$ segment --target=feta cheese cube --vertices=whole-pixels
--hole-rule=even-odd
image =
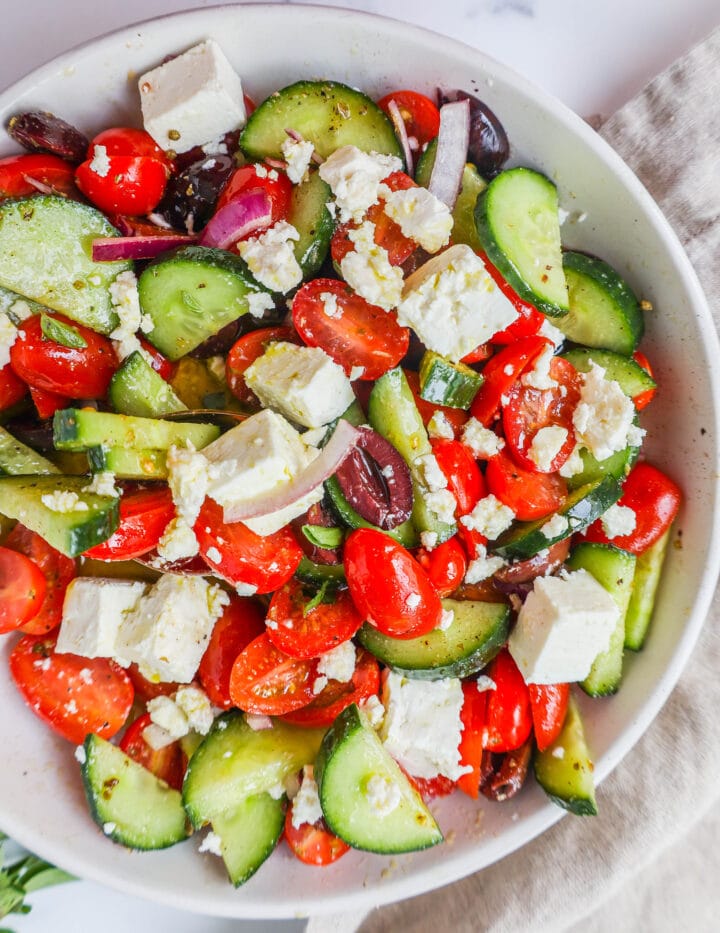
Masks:
[[[321,348],[301,346],[281,341],[270,345],[264,354],[254,361],[245,373],[245,381],[265,406],[276,410],[294,422],[309,428],[315,428],[327,424],[342,414],[355,399],[352,387],[341,366],[336,363]]]
[[[349,231],[348,238],[354,243],[354,248],[345,254],[340,263],[341,271],[347,283],[369,303],[387,310],[394,308],[398,305],[402,297],[403,279],[402,268],[390,264],[388,251],[374,242],[375,224],[366,220],[358,228]]]
[[[582,384],[579,402],[573,414],[573,422],[578,442],[587,448],[594,457],[601,461],[628,446],[628,437],[634,425],[635,407],[632,401],[622,390],[617,382],[605,378],[606,372],[604,368],[593,362],[588,372],[582,374]]]
[[[416,242],[429,253],[435,253],[448,243],[453,225],[453,218],[449,208],[429,191],[421,186],[389,192],[385,198],[384,212],[400,226],[403,234]]]
[[[491,277],[482,261],[471,248],[462,243],[448,248],[427,262],[409,277],[405,284],[404,296],[398,307],[398,322],[413,329],[426,347],[456,362],[514,321],[519,314]]]
[[[306,765],[303,769],[303,775],[299,791],[293,799],[291,820],[294,828],[299,829],[304,823],[313,824],[323,817],[318,792],[318,788],[314,778],[314,770],[312,765]]]
[[[618,622],[620,610],[610,594],[584,569],[561,576],[537,577],[531,592],[519,612],[517,623],[509,638],[508,645],[511,654],[527,683],[559,683],[581,681],[588,675],[596,656],[608,648],[610,638]]]
[[[367,209],[378,201],[378,190],[382,180],[393,172],[401,170],[402,166],[401,160],[394,156],[379,154],[375,152],[367,153],[349,144],[338,149],[329,156],[319,168],[319,175],[331,188],[340,212],[340,221],[344,223],[350,220],[360,222]]]
[[[560,425],[549,425],[539,429],[534,435],[527,453],[529,458],[535,463],[540,471],[549,473],[552,469],[552,465],[568,438],[568,430]]]
[[[245,124],[246,114],[241,80],[218,44],[213,40],[207,40],[140,76],[138,82],[144,127],[161,148],[182,152],[207,143]]]
[[[601,525],[606,535],[610,539],[631,534],[636,529],[637,516],[634,510],[630,507],[614,504],[608,508],[601,518]]]
[[[489,495],[478,501],[472,511],[460,519],[461,523],[470,530],[478,532],[490,540],[495,540],[511,525],[515,518],[515,514],[512,509],[505,505],[491,493]]]
[[[179,576],[164,574],[124,617],[118,631],[117,648],[121,656],[140,665],[141,670],[148,679],[189,683],[195,674],[215,623],[230,600],[228,595],[217,586],[198,576]]]
[[[118,656],[117,640],[120,627],[127,613],[132,611],[147,589],[146,584],[136,581],[83,577],[78,577],[71,581],[65,593],[62,614],[62,621],[56,647],[57,653],[68,653],[90,658],[101,657],[113,658]]]

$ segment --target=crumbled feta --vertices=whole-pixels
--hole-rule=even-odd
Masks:
[[[74,755],[75,759],[82,765],[86,763],[87,757],[85,749],[83,745],[80,745],[75,748]]]
[[[211,145],[218,151],[217,139],[245,124],[246,114],[241,80],[217,43],[209,39],[142,75],[138,80],[144,127],[162,148],[184,152],[196,146]]]
[[[614,504],[608,508],[601,518],[601,525],[606,535],[610,540],[630,534],[635,530],[637,521],[637,516],[634,510],[630,507]]]
[[[427,493],[424,497],[425,504],[429,510],[435,514],[439,521],[448,524],[452,524],[455,519],[455,511],[457,507],[457,501],[452,493],[448,488]]]
[[[205,555],[208,561],[215,564],[219,564],[222,560],[222,556],[219,550],[216,547],[212,546],[208,548]]]
[[[426,454],[416,459],[415,464],[418,468],[423,479],[428,488],[431,492],[435,492],[447,488],[448,484],[447,478],[441,469],[434,454]]]
[[[209,731],[214,719],[212,706],[206,692],[196,687],[191,686],[178,688],[174,696],[174,702],[187,718],[189,729],[205,736]]]
[[[186,447],[171,446],[168,451],[166,460],[168,473],[168,482],[178,514],[191,527],[196,521],[205,498],[213,474],[204,455],[196,451],[193,445],[189,443]]]
[[[262,291],[252,291],[247,294],[248,311],[253,317],[260,318],[264,316],[265,312],[275,308],[275,303],[272,297],[268,292]]]
[[[412,187],[389,192],[385,198],[384,212],[401,227],[403,235],[413,240],[429,253],[435,253],[448,243],[453,225],[453,215],[446,205],[424,187]]]
[[[306,765],[303,769],[303,775],[300,788],[292,803],[292,824],[295,829],[299,829],[304,823],[314,824],[323,817],[319,798],[317,785],[314,779],[314,770],[312,765]]]
[[[23,299],[17,298],[6,309],[12,321],[17,324],[21,323],[29,318],[35,313],[28,302]]]
[[[534,435],[527,452],[528,457],[533,461],[541,472],[551,472],[553,463],[568,439],[568,430],[560,425],[553,424],[540,428]]]
[[[50,510],[57,513],[69,513],[75,511],[87,511],[88,507],[87,503],[81,500],[76,492],[65,490],[58,490],[41,496],[41,501],[44,506]]]
[[[245,717],[247,725],[254,731],[264,731],[273,728],[273,723],[271,718],[265,715],[246,713]]]
[[[148,746],[156,752],[170,745],[176,740],[172,734],[165,729],[155,723],[152,722],[143,729],[142,735],[143,739]]]
[[[493,679],[486,675],[478,675],[476,682],[476,687],[478,692],[493,691],[497,689],[497,684]]]
[[[105,178],[109,173],[111,165],[108,155],[107,147],[103,145],[94,145],[92,159],[89,165],[90,170],[100,177]]]
[[[120,492],[115,485],[115,474],[110,471],[101,471],[94,474],[92,480],[88,485],[83,487],[82,491],[102,496],[113,497],[118,497]]]
[[[370,221],[366,221],[357,228],[349,231],[348,236],[355,248],[347,252],[340,263],[342,275],[348,284],[369,303],[387,310],[395,308],[401,300],[403,284],[403,276],[401,267],[390,264],[388,250],[374,242],[375,224]]]
[[[584,569],[556,576],[538,577],[519,612],[517,623],[509,638],[508,645],[511,654],[527,683],[563,683],[583,680],[587,676],[596,657],[607,648],[612,634],[617,624],[620,612],[612,596]]]
[[[556,350],[564,343],[565,335],[546,318],[545,319],[539,331],[539,335],[551,341]]]
[[[392,173],[402,169],[402,163],[398,157],[380,154],[376,152],[367,153],[349,144],[334,151],[319,168],[320,177],[330,186],[340,213],[341,222],[352,220],[360,222],[367,209],[378,201],[378,189],[382,180]]]
[[[67,653],[89,658],[100,657],[114,657],[118,656],[117,641],[119,629],[126,614],[134,608],[147,589],[146,584],[138,581],[84,577],[78,577],[71,581],[65,593],[62,611],[62,622],[55,649],[57,653]]]
[[[253,596],[257,593],[258,587],[257,585],[247,584],[242,582],[235,585],[235,590],[238,596],[243,597],[249,597]]]
[[[258,236],[237,242],[238,252],[245,261],[254,277],[264,286],[274,292],[286,293],[301,282],[303,275],[294,253],[292,242],[299,240],[299,234],[296,228],[285,221],[279,221]]]
[[[381,736],[388,752],[413,776],[429,779],[441,774],[454,781],[470,769],[461,766],[459,747],[463,726],[460,716],[463,703],[462,685],[459,679],[447,678],[435,681],[420,681],[409,679],[390,671],[385,678],[383,689],[383,700],[386,710]]]
[[[147,316],[142,314],[139,301],[136,276],[130,269],[120,273],[109,286],[111,301],[119,320],[118,326],[111,332],[110,337],[113,341],[116,354],[121,361],[134,352],[140,352],[147,360],[148,354],[143,349],[136,335],[140,329],[148,330],[148,326],[145,320]]]
[[[364,791],[365,796],[373,811],[379,816],[387,816],[398,807],[402,800],[402,794],[396,782],[380,774],[373,774],[368,778]]]
[[[447,249],[427,262],[407,279],[402,300],[398,306],[398,322],[413,329],[426,347],[456,362],[514,321],[519,316],[513,305],[498,287],[481,260],[469,246],[458,244]]]
[[[471,531],[476,531],[490,540],[495,540],[511,525],[515,518],[515,514],[512,509],[505,505],[491,493],[478,501],[472,511],[460,519],[461,523]]]
[[[324,314],[331,319],[338,319],[342,317],[343,313],[343,309],[339,307],[337,295],[331,292],[321,292],[319,296]]]
[[[353,366],[349,375],[349,378],[351,382],[361,379],[365,372],[365,366]]]
[[[505,447],[505,441],[488,428],[484,427],[480,421],[472,416],[464,426],[461,438],[462,443],[470,450],[474,457],[481,459],[490,459]]]
[[[188,734],[189,729],[188,719],[183,710],[168,696],[162,695],[147,700],[147,710],[153,723],[169,734],[174,741]]]
[[[578,441],[589,450],[594,457],[601,461],[628,446],[628,436],[633,424],[635,409],[633,402],[622,390],[617,382],[605,378],[605,369],[592,361],[589,371],[581,375],[582,383],[579,402],[573,414],[573,423]]]
[[[329,680],[327,676],[323,675],[318,675],[315,679],[312,686],[312,693],[317,696],[323,691],[328,684]]]
[[[355,670],[356,656],[355,647],[352,641],[348,640],[326,653],[321,655],[317,664],[317,673],[338,682],[345,683],[351,680]]]
[[[557,381],[552,378],[550,374],[550,368],[554,355],[554,346],[547,346],[540,354],[536,360],[533,368],[522,375],[521,380],[522,385],[539,390],[555,389],[558,385]]]
[[[170,563],[192,557],[199,553],[199,543],[192,527],[183,518],[178,516],[167,525],[157,545],[157,553],[161,559]]]
[[[10,351],[18,336],[18,329],[7,314],[2,313],[0,316],[0,368],[3,368],[9,364],[10,360]]]
[[[385,714],[385,709],[377,694],[372,694],[359,704],[360,708],[367,717],[370,724],[374,729],[378,729],[381,725]]]
[[[206,852],[218,856],[222,857],[222,839],[218,834],[211,830],[206,835],[198,847],[198,851],[202,853]]]
[[[422,601],[422,599],[420,595],[416,593],[412,593],[407,596],[405,600],[405,604],[410,611],[414,610],[419,606]]]
[[[425,531],[420,533],[420,540],[422,547],[431,552],[438,544],[438,536],[437,532],[429,531]]]
[[[489,578],[506,564],[503,558],[496,556],[488,557],[486,547],[481,544],[476,544],[476,557],[469,562],[464,579],[464,582],[468,584],[475,584],[483,581]]]
[[[583,472],[585,468],[581,453],[581,445],[576,444],[568,459],[560,468],[558,472],[563,478],[570,478]]]
[[[454,620],[454,610],[448,610],[443,608],[440,621],[436,628],[441,631],[446,631],[452,624]]]
[[[541,526],[540,531],[548,540],[556,538],[568,532],[569,526],[569,522],[566,516],[558,512],[553,515],[550,519]]]
[[[435,411],[431,417],[427,426],[428,436],[431,438],[454,439],[454,430],[451,423],[443,411]]]
[[[103,828],[103,833],[107,835],[111,835],[116,829],[116,822],[108,821],[103,824],[102,830]]]
[[[291,182],[298,185],[306,178],[314,151],[314,146],[311,141],[297,140],[289,137],[281,144],[281,149],[287,164],[286,173]]]

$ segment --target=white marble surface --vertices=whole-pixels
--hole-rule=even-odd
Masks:
[[[613,112],[655,75],[720,23],[719,0],[609,0],[591,3],[580,0],[445,0],[441,3],[420,0],[348,0],[344,3],[320,3],[325,6],[342,5],[383,14],[430,28],[482,49],[546,88],[582,115]],[[27,0],[16,2],[5,0],[0,38],[0,89],[65,49],[115,28],[171,11],[214,5],[206,0]],[[203,918],[171,910],[113,892],[86,881],[36,894],[33,913],[25,917],[9,918],[16,933],[82,933],[99,928],[105,933],[165,933],[227,933],[293,933],[303,927],[299,922],[274,923]],[[608,930],[601,917],[592,929]]]

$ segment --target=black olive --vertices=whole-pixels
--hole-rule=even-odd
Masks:
[[[470,135],[468,151],[468,157],[476,166],[483,177],[490,179],[500,172],[510,153],[509,140],[502,124],[492,110],[478,98],[462,90],[442,91],[438,91],[440,105],[449,102],[467,99],[470,103]]]
[[[87,137],[73,126],[49,112],[31,111],[14,115],[7,123],[7,132],[12,138],[26,149],[51,153],[75,164],[85,161],[89,144]]]
[[[205,156],[205,157],[191,164],[169,180],[162,199],[155,213],[160,215],[174,228],[197,234],[207,223],[214,212],[217,201],[224,186],[235,168],[235,162],[230,156],[224,155]]]

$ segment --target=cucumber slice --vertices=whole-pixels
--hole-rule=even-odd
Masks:
[[[156,480],[167,479],[168,471],[166,462],[167,450],[143,449],[134,450],[121,447],[113,447],[107,448],[100,446],[88,448],[87,457],[92,472],[110,471],[119,479]]]
[[[43,195],[3,202],[0,206],[0,285],[101,333],[108,334],[118,325],[118,318],[111,301],[109,287],[119,273],[132,268],[129,262],[93,262],[91,258],[91,243],[94,238],[118,236],[118,232],[100,212],[91,206],[64,197]]]
[[[14,323],[19,324],[27,315],[28,310],[33,314],[41,313],[44,309],[43,306],[31,300],[21,296],[7,288],[0,286],[0,312],[7,313]],[[16,301],[28,307],[25,308],[15,308]]]
[[[422,471],[418,466],[418,458],[433,453],[425,427],[402,369],[398,367],[387,372],[375,382],[370,397],[368,409],[368,420],[372,427],[390,441],[408,464],[412,475],[414,499],[411,520],[418,534],[425,531],[436,532],[439,544],[451,537],[456,531],[456,525],[440,521],[435,513],[430,510],[425,498],[429,493]]]
[[[243,152],[250,158],[258,161],[268,157],[283,159],[281,144],[287,139],[286,128],[293,129],[313,144],[320,156],[327,157],[337,149],[351,144],[363,150],[394,155],[402,159],[402,152],[390,120],[378,106],[366,95],[341,83],[330,81],[299,81],[271,95],[251,115],[240,137],[239,144]]]
[[[329,187],[315,170],[299,185],[293,187],[287,221],[295,227],[300,235],[294,246],[295,257],[302,270],[305,279],[316,274],[326,259],[335,226],[335,222],[327,207],[327,203],[332,200],[332,193]]]
[[[611,545],[583,542],[575,547],[566,562],[568,568],[574,570],[583,569],[590,573],[612,596],[620,611],[618,623],[611,636],[608,649],[596,658],[588,676],[580,685],[589,696],[607,696],[617,691],[621,680],[625,631],[625,619],[633,587],[636,561],[635,556]]]
[[[86,476],[49,475],[32,477],[18,476],[0,478],[0,514],[16,519],[45,539],[47,543],[69,557],[74,557],[110,537],[119,525],[118,497],[101,496],[83,491],[91,479]],[[86,507],[80,510],[64,511],[55,511],[42,502],[43,497],[60,491],[75,493]]]
[[[109,388],[109,398],[116,411],[122,414],[143,417],[156,417],[173,412],[187,409],[183,402],[179,399],[169,384],[156,372],[138,350],[126,358],[111,380]]]
[[[282,799],[273,799],[267,792],[251,796],[242,801],[232,813],[215,815],[212,822],[212,828],[221,839],[220,850],[231,882],[236,888],[248,880],[276,848],[283,831],[285,814],[285,805]]]
[[[351,528],[375,528],[395,539],[405,547],[410,548],[418,546],[419,538],[411,521],[409,520],[389,530],[378,528],[363,518],[350,504],[344,495],[336,478],[331,476],[325,483],[325,488],[332,507],[341,521]]]
[[[427,188],[430,182],[431,177],[437,153],[437,138],[433,138],[427,145],[418,157],[415,168],[414,179],[419,186]]]
[[[132,759],[116,746],[94,734],[89,734],[84,743],[85,758],[81,766],[84,788],[93,818],[105,834],[114,841],[134,849],[147,850],[166,848],[187,838],[187,821],[180,794]]]
[[[253,731],[239,711],[231,711],[217,718],[209,732],[189,762],[183,786],[183,803],[193,826],[199,827],[221,815],[234,813],[242,801],[251,796],[268,792],[279,784],[288,776],[314,760],[325,730],[297,728],[275,719],[272,730]]]
[[[568,351],[562,354],[579,372],[589,372],[592,362],[602,367],[606,370],[605,379],[617,381],[622,390],[628,397],[633,398],[643,392],[656,388],[657,384],[647,371],[632,359],[610,350],[579,347]]]
[[[651,620],[655,602],[655,598],[670,537],[670,528],[651,547],[637,557],[632,591],[625,619],[625,648],[635,651],[640,650],[643,646]]]
[[[124,447],[136,450],[147,448],[167,450],[173,445],[185,446],[189,440],[198,450],[218,438],[221,430],[215,425],[165,421],[97,411],[90,409],[70,409],[62,409],[55,413],[53,427],[55,447],[61,450],[81,450],[97,446],[110,447]]]
[[[572,342],[590,347],[607,349],[629,357],[636,349],[644,333],[644,318],[638,299],[624,280],[610,265],[602,260],[579,253],[568,251],[562,255],[569,296],[569,312],[556,325]]]
[[[61,471],[50,461],[18,440],[4,428],[0,427],[0,475],[23,475],[56,474]]]
[[[347,583],[343,564],[320,564],[314,562],[304,555],[294,575],[303,582],[320,587],[324,584],[337,588],[345,587]]]
[[[446,406],[468,410],[483,381],[483,376],[461,362],[453,363],[433,351],[427,350],[422,357],[419,370],[420,396],[426,401]]]
[[[568,294],[562,262],[557,189],[547,177],[528,168],[519,167],[503,171],[493,179],[477,201],[475,219],[478,235],[489,258],[519,295],[544,313],[554,317],[568,313]]]
[[[247,294],[264,290],[254,279],[242,259],[228,251],[199,246],[187,246],[148,265],[139,278],[138,289],[142,310],[150,316],[154,325],[147,338],[166,356],[174,361],[190,352],[206,339],[248,311]]]
[[[567,479],[568,490],[572,491],[588,483],[594,482],[606,475],[610,475],[620,482],[624,480],[637,460],[640,451],[640,447],[630,446],[622,450],[599,462],[589,451],[583,449],[580,454],[583,465],[582,471]]]
[[[472,163],[466,163],[463,172],[460,191],[453,208],[453,227],[451,237],[453,244],[461,243],[468,245],[476,252],[484,250],[476,229],[474,214],[478,198],[488,185]],[[415,172],[415,180],[421,187],[428,187],[436,155],[437,139],[430,142],[418,160]]]
[[[582,531],[603,514],[621,496],[621,488],[617,480],[610,474],[572,491],[558,513],[568,519],[567,528],[552,535],[546,535],[542,529],[551,520],[552,515],[532,522],[516,523],[501,536],[493,547],[493,551],[505,557],[522,560],[530,557],[577,532]]]
[[[407,639],[391,638],[365,623],[356,636],[363,646],[391,669],[413,679],[436,680],[451,677],[463,678],[470,676],[487,665],[506,642],[509,630],[510,610],[504,603],[496,603],[443,599],[443,607],[454,612],[454,620],[445,631],[436,629],[424,636]]]
[[[395,854],[424,849],[443,841],[442,833],[421,797],[383,746],[364,714],[353,703],[339,715],[323,740],[315,767],[315,772],[324,819],[332,832],[354,848],[384,854]],[[390,813],[382,813],[373,807],[367,793],[368,783],[375,775],[393,785],[398,790],[399,802]]]
[[[590,758],[579,710],[571,694],[563,728],[557,739],[544,752],[535,752],[534,769],[537,781],[553,802],[579,816],[596,815],[597,811],[593,774],[593,764]]]

